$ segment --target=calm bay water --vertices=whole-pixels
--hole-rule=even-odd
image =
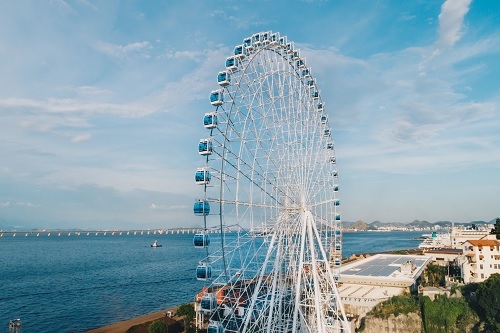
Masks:
[[[5,234],[0,240],[0,332],[7,331],[9,319],[22,318],[24,333],[81,332],[115,322],[157,311],[193,300],[194,296],[205,284],[195,279],[194,271],[202,253],[192,245],[193,235],[112,235],[86,236],[82,232],[81,236],[51,235],[30,236]],[[420,242],[411,239],[422,234],[421,232],[358,232],[344,234],[343,256],[347,257],[354,253],[369,253],[401,249],[416,248]],[[149,247],[156,238],[164,246],[158,249]]]

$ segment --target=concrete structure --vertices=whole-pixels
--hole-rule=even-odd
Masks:
[[[500,241],[495,238],[495,235],[488,235],[480,239],[467,240],[467,241],[463,243],[463,249],[466,260],[462,267],[462,276],[464,283],[475,283],[485,281],[491,274],[500,273]]]
[[[425,250],[424,253],[429,256],[431,256],[433,262],[440,266],[446,267],[451,264],[459,265],[461,263],[460,259],[463,255],[463,249],[456,249],[443,248],[439,249],[435,249]]]
[[[473,229],[461,228],[453,227],[451,233],[451,244],[452,248],[457,249],[463,249],[462,244],[469,240],[476,240],[481,239],[489,234],[491,227],[489,224],[481,229]]]

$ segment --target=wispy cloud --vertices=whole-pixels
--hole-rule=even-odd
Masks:
[[[146,41],[130,43],[125,45],[119,45],[105,42],[101,41],[97,41],[93,43],[95,49],[113,58],[118,59],[122,59],[132,54],[138,54],[144,57],[149,57],[147,51],[153,48],[150,42]]]
[[[469,9],[472,0],[446,0],[441,7],[441,12],[439,15],[439,44],[445,46],[453,46],[461,37],[461,31],[463,27],[463,20]]]

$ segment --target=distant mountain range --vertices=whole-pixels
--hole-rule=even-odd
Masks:
[[[356,222],[342,221],[342,228],[350,228],[360,230],[375,230],[383,228],[399,228],[403,227],[412,228],[418,228],[423,229],[428,228],[432,228],[436,226],[445,227],[451,227],[454,222],[448,221],[442,221],[432,222],[416,220],[408,223],[394,222],[386,222],[374,221],[369,223],[359,220]],[[473,221],[465,223],[455,222],[454,225],[457,226],[470,226],[473,224],[477,225],[488,224],[495,224],[496,219],[492,219],[491,221]]]

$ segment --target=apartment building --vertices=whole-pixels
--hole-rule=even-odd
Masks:
[[[500,273],[500,240],[496,239],[495,235],[487,235],[480,239],[476,239],[468,240],[463,243],[463,252],[466,259],[462,267],[462,275],[464,283],[475,283],[485,281],[491,274]]]

